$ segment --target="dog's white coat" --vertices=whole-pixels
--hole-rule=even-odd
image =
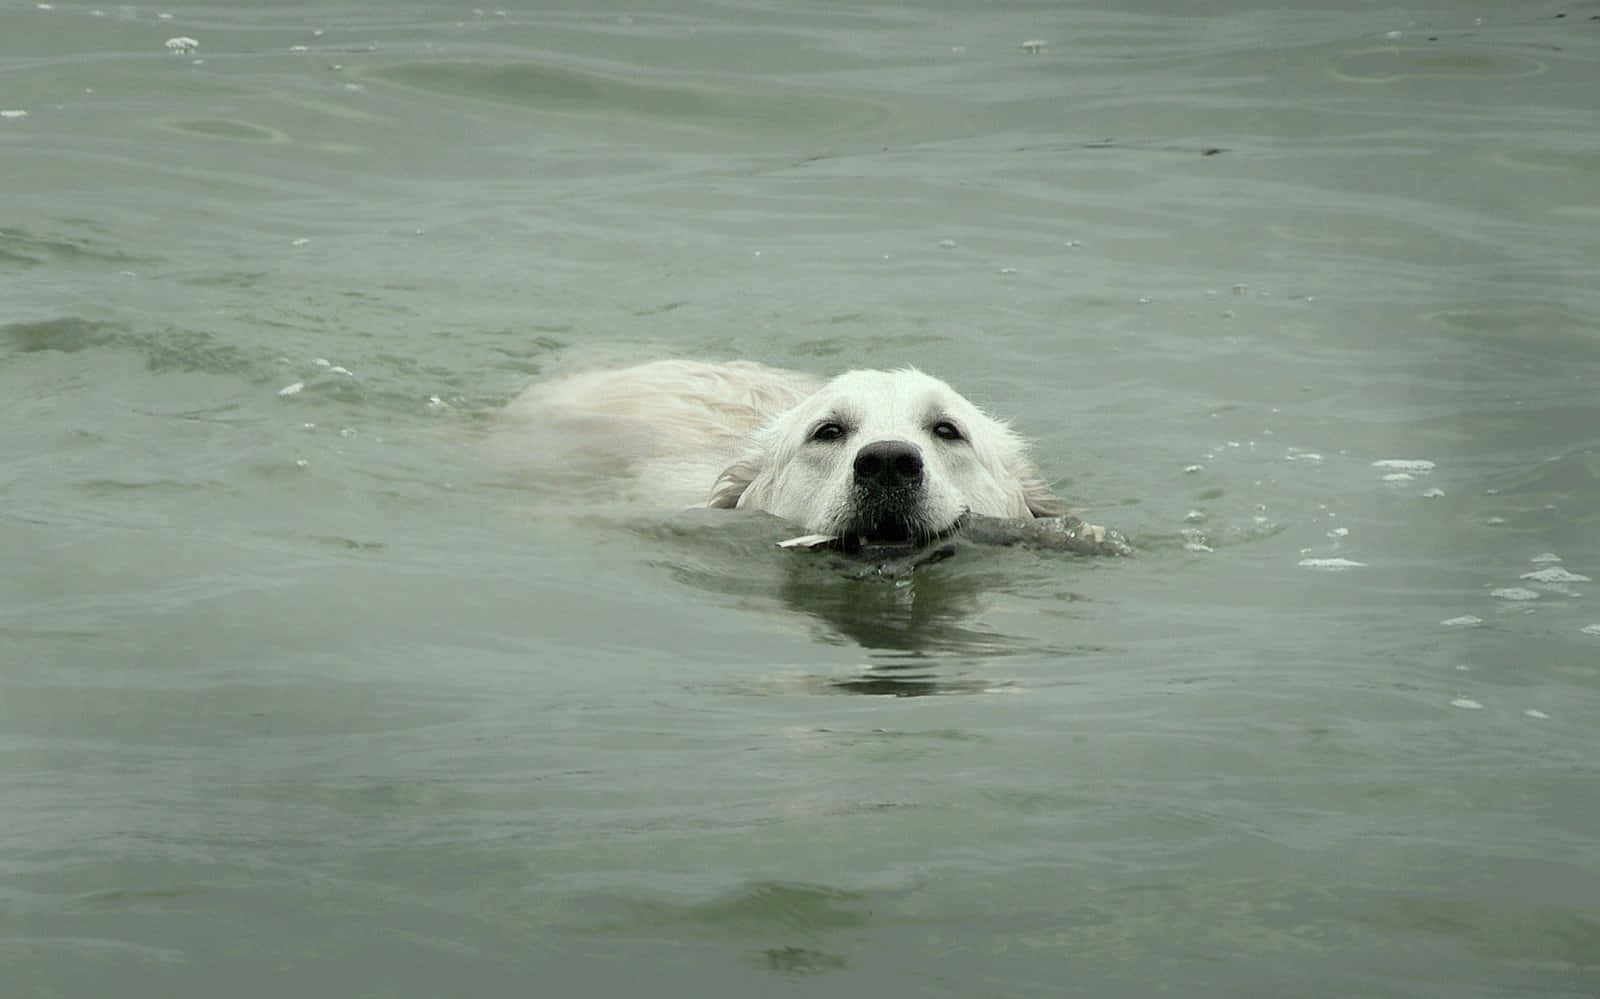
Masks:
[[[919,532],[932,535],[950,528],[965,511],[997,517],[1045,516],[1063,512],[1059,502],[1037,475],[1018,436],[940,380],[913,369],[849,371],[829,381],[748,362],[659,361],[623,369],[588,372],[533,386],[507,406],[507,417],[525,426],[525,447],[558,449],[566,461],[631,476],[638,496],[660,503],[764,510],[821,534],[844,534],[856,528],[862,493],[853,470],[861,447],[879,441],[905,441],[922,456],[922,477],[908,513]],[[835,423],[842,433],[819,440],[818,427]]]

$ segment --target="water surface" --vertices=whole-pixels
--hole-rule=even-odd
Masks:
[[[1127,995],[1589,996],[1600,988],[1600,604],[1591,578],[1600,574],[1599,10],[1546,4],[1384,8],[1363,4],[858,5],[677,0],[647,7],[396,5],[10,6],[0,11],[0,110],[0,169],[0,897],[0,974],[8,995],[558,994]],[[620,508],[509,458],[493,414],[530,381],[597,364],[673,356],[752,359],[819,372],[915,363],[1016,422],[1064,498],[1134,538],[1137,558],[1093,561],[1018,550],[964,555],[899,580],[855,580],[771,543],[792,531],[769,518]]]

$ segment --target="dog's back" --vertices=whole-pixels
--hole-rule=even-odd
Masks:
[[[703,504],[719,472],[740,453],[752,433],[814,392],[823,383],[812,376],[745,361],[714,363],[684,360],[662,360],[627,368],[584,372],[532,386],[510,402],[503,413],[529,449],[528,459],[538,464],[552,463],[593,476],[609,474],[647,484],[650,499],[665,504]]]

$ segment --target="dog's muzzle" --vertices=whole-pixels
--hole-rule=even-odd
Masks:
[[[928,540],[936,529],[925,522],[923,503],[924,465],[921,450],[914,444],[900,439],[868,443],[859,449],[853,461],[853,518],[843,534],[862,543],[895,544],[915,544]]]

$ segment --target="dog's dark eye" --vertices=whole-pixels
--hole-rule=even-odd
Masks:
[[[830,441],[837,440],[843,437],[845,433],[844,427],[840,423],[828,422],[820,425],[812,432],[811,441]]]
[[[931,430],[936,437],[948,441],[955,441],[962,440],[963,436],[959,428],[953,423],[949,421],[939,421],[932,426]]]

